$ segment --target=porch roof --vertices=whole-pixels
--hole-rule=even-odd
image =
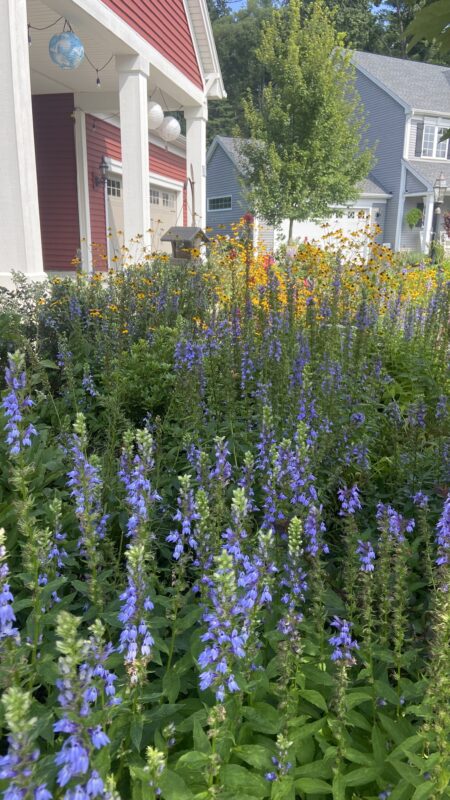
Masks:
[[[427,161],[423,159],[411,159],[406,165],[410,164],[413,169],[416,176],[423,181],[425,187],[425,191],[431,191],[437,178],[442,174],[447,183],[447,191],[450,191],[450,161]]]

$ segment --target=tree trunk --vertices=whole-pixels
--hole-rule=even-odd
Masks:
[[[293,225],[294,219],[290,218],[289,221],[289,227],[288,240],[288,244],[291,244],[292,242],[293,230]]]

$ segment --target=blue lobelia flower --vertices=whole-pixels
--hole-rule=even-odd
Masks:
[[[441,516],[436,526],[436,541],[438,548],[438,552],[436,562],[438,566],[442,567],[450,564],[450,492],[446,498]]]
[[[25,420],[29,410],[34,404],[28,393],[24,354],[17,352],[8,355],[8,365],[5,370],[5,380],[9,391],[3,399],[1,405],[7,421],[5,426],[6,434],[6,440],[11,456],[17,456],[23,448],[31,445],[33,436],[37,435],[36,428]]]
[[[338,490],[338,498],[341,504],[341,509],[339,512],[339,516],[353,515],[358,510],[362,508],[359,495],[359,489],[355,483],[350,489],[346,485]]]
[[[370,541],[365,541],[365,542],[358,538],[358,543],[356,551],[359,557],[360,565],[360,572],[374,572],[374,563],[376,555],[372,545]]]
[[[195,530],[194,530],[196,521],[200,518],[196,506],[193,489],[191,487],[191,479],[189,475],[185,475],[179,477],[180,483],[180,489],[179,496],[177,500],[178,509],[173,517],[174,521],[180,523],[180,529],[171,530],[166,540],[175,545],[173,555],[173,559],[178,560],[186,552],[188,547],[193,551],[197,551],[197,545]]]
[[[358,643],[351,638],[351,631],[352,623],[346,620],[335,616],[330,624],[336,629],[337,633],[328,639],[333,648],[331,659],[336,662],[344,664],[351,664],[355,663],[353,652],[359,648]]]
[[[136,431],[136,437],[130,430],[125,434],[123,447],[120,462],[119,477],[126,490],[126,503],[129,514],[127,526],[127,533],[130,538],[149,538],[148,525],[151,509],[155,502],[160,499],[159,495],[153,490],[150,477],[154,467],[154,452],[153,437],[147,429]],[[134,439],[136,438],[136,450]]]

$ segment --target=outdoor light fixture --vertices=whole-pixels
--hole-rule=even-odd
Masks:
[[[435,204],[439,207],[444,201],[447,188],[447,183],[442,172],[436,180],[433,187]],[[440,213],[440,207],[438,212],[436,209],[436,213]]]
[[[167,142],[175,141],[173,140],[177,139],[181,132],[181,128],[179,123],[176,118],[171,116],[166,116],[158,130],[159,135]]]
[[[49,45],[49,54],[53,63],[62,69],[72,70],[77,68],[82,62],[85,56],[83,44],[79,38],[73,31],[69,30],[53,36],[50,40]]]
[[[93,179],[94,187],[96,188],[99,186],[105,186],[107,181],[107,175],[109,168],[109,166],[104,156],[103,155],[99,167],[100,175],[93,175]]]
[[[434,197],[434,218],[430,246],[430,252],[433,264],[436,262],[437,256],[437,245],[439,241],[441,207],[444,202],[447,188],[447,183],[442,172],[436,180],[433,187]]]
[[[155,130],[160,127],[164,120],[164,113],[162,107],[157,103],[153,101],[148,101],[148,126],[149,130]]]

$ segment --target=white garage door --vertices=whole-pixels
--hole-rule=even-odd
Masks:
[[[177,224],[177,201],[176,192],[166,189],[159,188],[154,186],[150,188],[150,204],[152,239],[152,249],[167,252],[171,252],[171,243],[161,243],[161,236],[171,227]]]
[[[150,227],[152,231],[152,250],[171,252],[171,243],[161,243],[161,236],[172,226],[177,225],[177,193],[172,190],[152,186],[150,190]],[[123,243],[123,214],[122,179],[120,175],[111,175],[107,181],[108,223],[110,230],[110,248],[111,256],[120,256]]]

